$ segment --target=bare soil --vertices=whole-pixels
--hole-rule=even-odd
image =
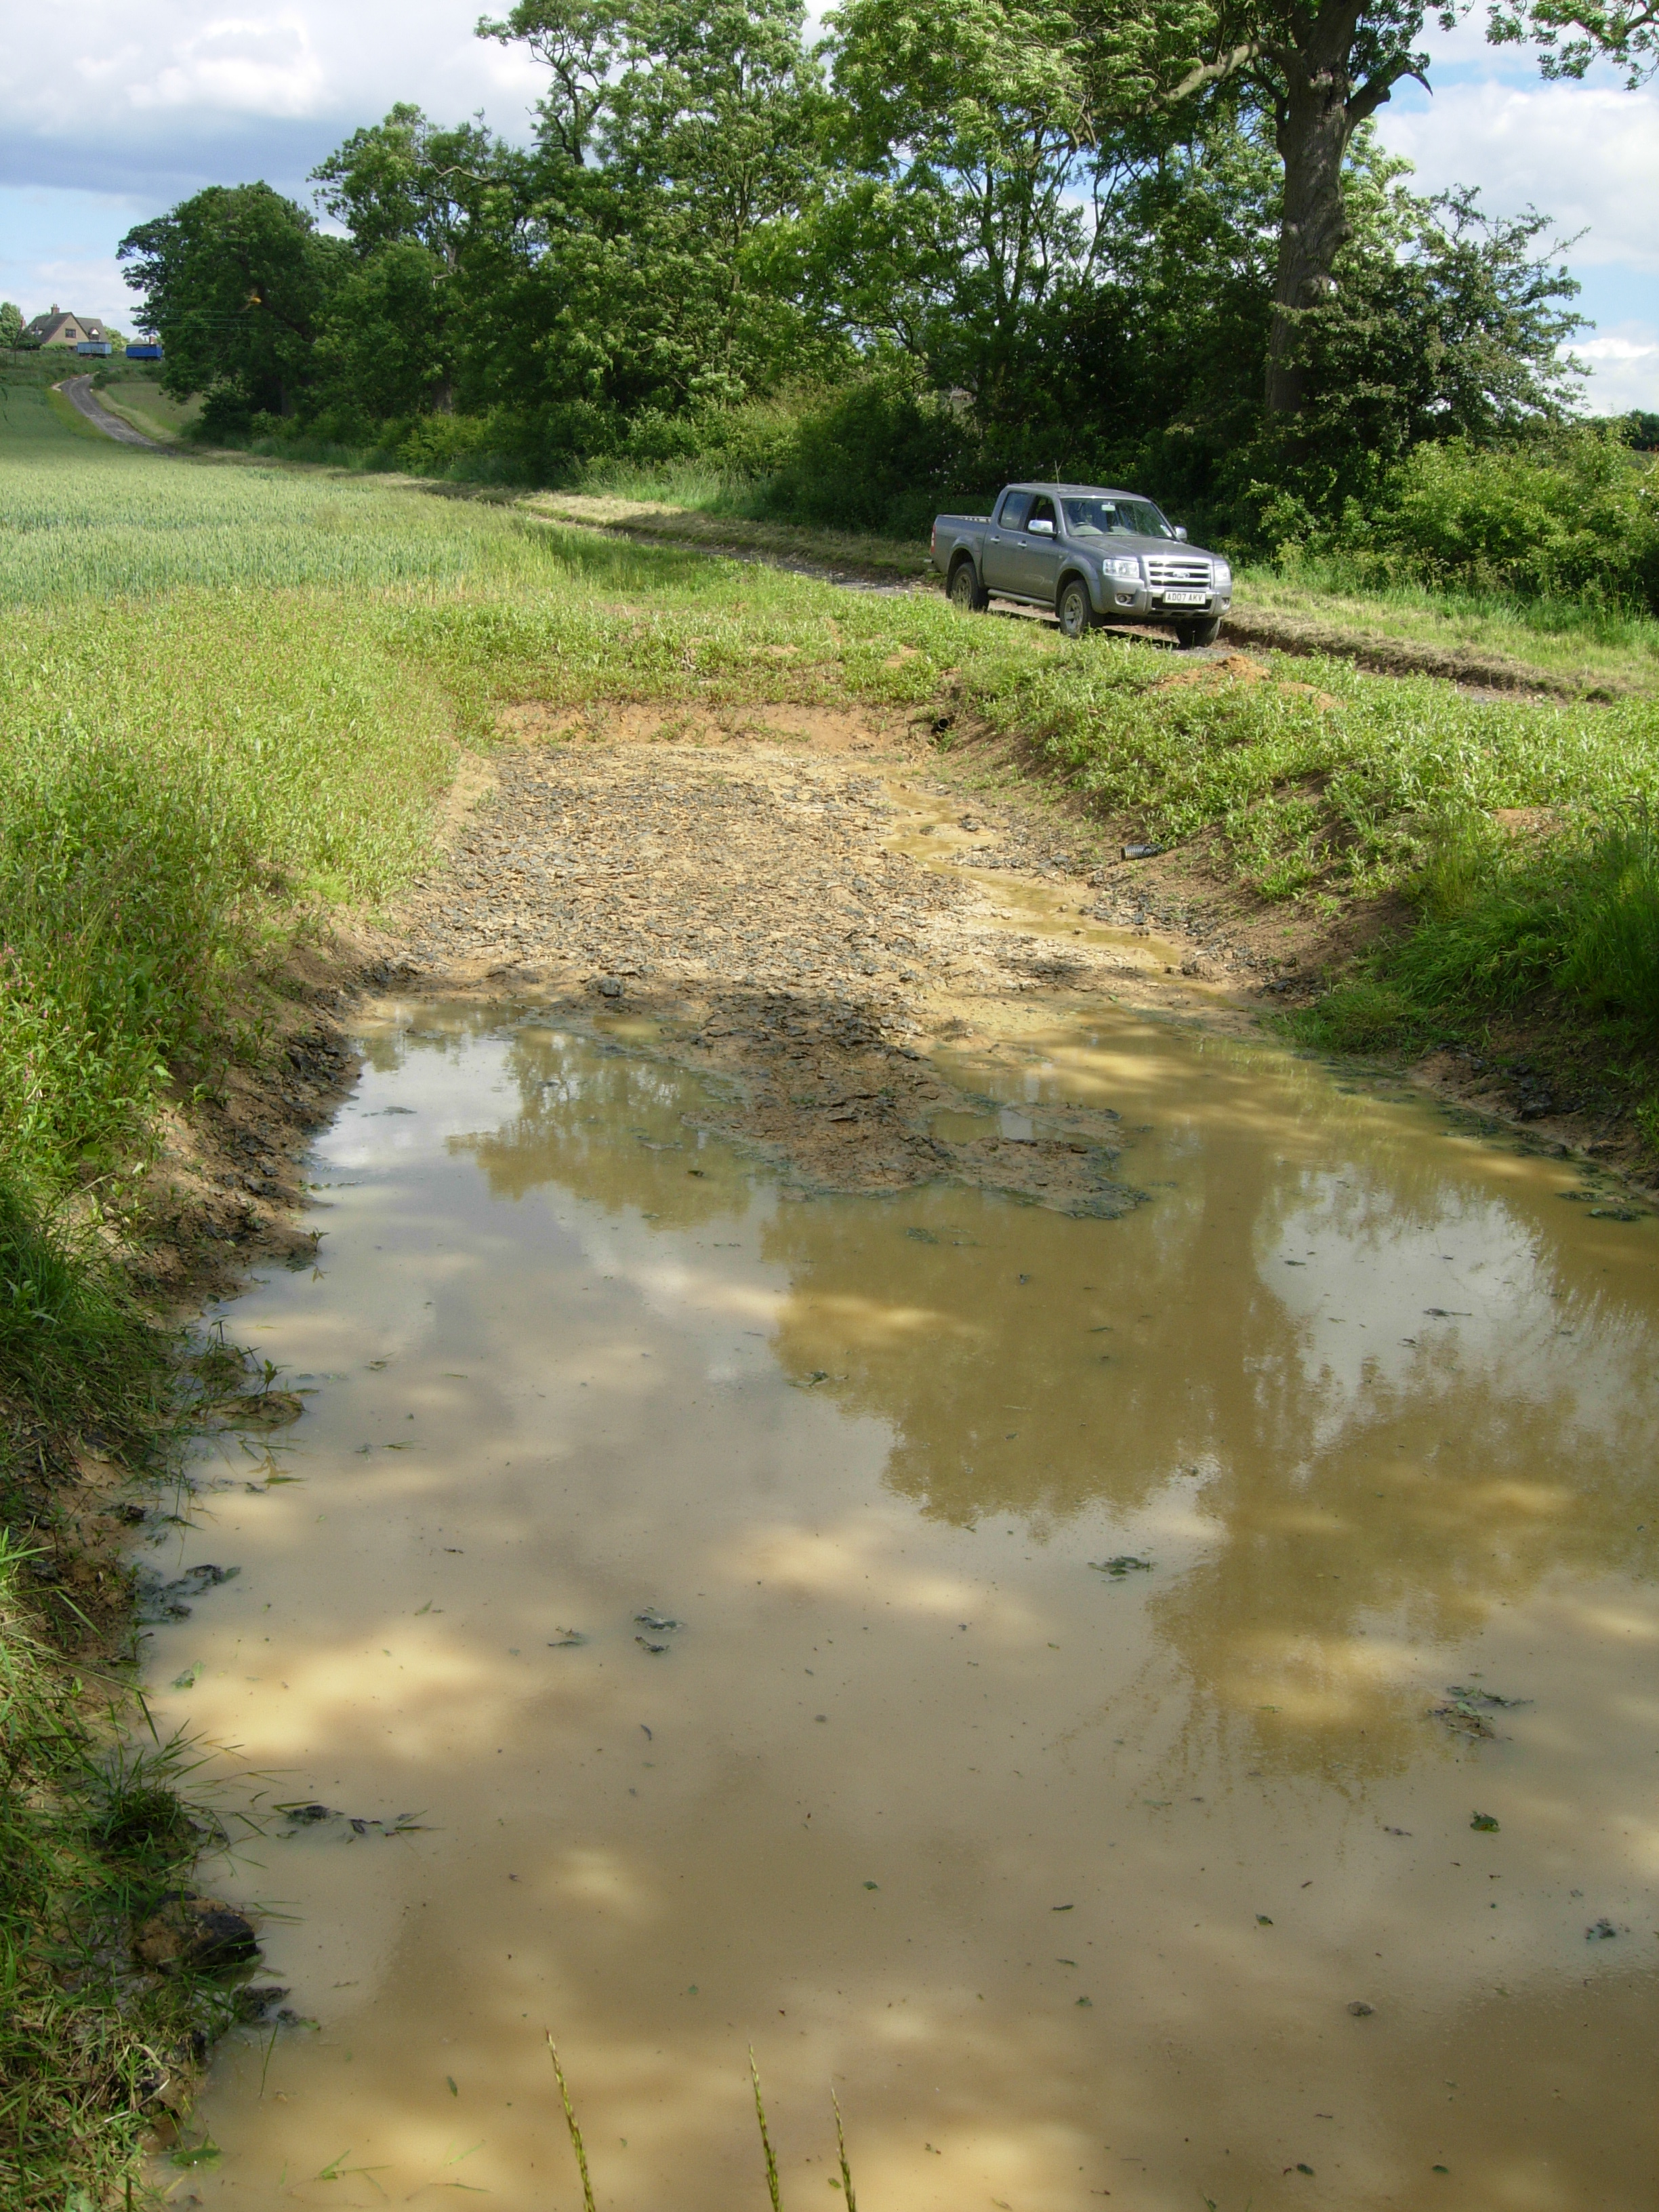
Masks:
[[[507,711],[491,789],[407,906],[385,949],[414,983],[488,995],[524,992],[577,1019],[623,1027],[726,1080],[728,1105],[710,1124],[763,1148],[787,1171],[822,1187],[878,1190],[941,1177],[1002,1188],[1064,1211],[1111,1211],[1133,1200],[1113,1178],[1111,1130],[1083,1116],[1051,1115],[1014,1137],[990,1126],[991,1103],[951,1091],[921,1054],[931,1042],[1029,1032],[1062,1011],[1115,1001],[1239,1035],[1317,993],[1329,968],[1407,918],[1400,902],[1265,908],[1203,845],[1131,862],[1121,855],[1127,825],[1086,819],[1075,801],[1034,782],[1012,749],[969,741],[943,755],[927,721],[827,708],[561,710],[532,703]],[[1498,1120],[1525,1121],[1540,1146],[1592,1150],[1606,1165],[1632,1166],[1640,1148],[1603,1115],[1540,1109],[1535,1082],[1440,1056],[1415,1073],[1427,1089]],[[977,1133],[953,1118],[979,1115]]]

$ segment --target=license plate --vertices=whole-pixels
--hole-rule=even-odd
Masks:
[[[1193,590],[1166,590],[1163,595],[1165,603],[1170,605],[1196,605],[1206,604],[1210,595],[1206,591]]]

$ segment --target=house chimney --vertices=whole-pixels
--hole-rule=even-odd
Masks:
[[[53,303],[51,310],[52,316],[56,317],[58,313],[59,310],[58,303]]]

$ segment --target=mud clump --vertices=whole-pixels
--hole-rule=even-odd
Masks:
[[[139,1963],[160,1972],[185,1972],[199,1974],[227,1973],[256,1963],[261,1956],[255,1928],[246,1914],[221,1900],[188,1892],[169,1899],[134,1931],[133,1950]]]

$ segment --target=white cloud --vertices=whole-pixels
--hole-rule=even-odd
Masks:
[[[1659,412],[1659,328],[1639,323],[1626,323],[1578,343],[1572,350],[1592,368],[1583,403],[1587,411],[1598,415],[1623,413],[1634,410]]]
[[[1635,92],[1567,83],[1522,86],[1489,81],[1453,83],[1408,110],[1383,109],[1378,123],[1384,144],[1414,164],[1418,189],[1438,191],[1455,184],[1477,185],[1488,211],[1512,215],[1531,204],[1553,217],[1562,237],[1586,232],[1569,257],[1576,266],[1617,263],[1650,274],[1659,270],[1659,89]]]
[[[273,21],[231,19],[210,22],[198,34],[180,41],[169,64],[148,78],[129,79],[121,89],[134,109],[211,107],[220,112],[286,117],[313,114],[325,103],[326,78],[304,21],[289,15]]]
[[[474,37],[478,0],[146,0],[139,23],[129,0],[14,0],[0,47],[0,273],[12,296],[51,294],[106,316],[131,311],[109,253],[129,226],[208,184],[258,179],[308,201],[307,173],[347,132],[410,99],[445,122],[482,110],[495,130],[523,141],[544,78],[524,52]],[[1601,71],[1585,84],[1540,84],[1531,57],[1488,46],[1473,20],[1449,35],[1433,32],[1435,97],[1407,84],[1378,118],[1384,143],[1414,162],[1421,188],[1474,184],[1493,212],[1512,213],[1534,202],[1567,234],[1589,230],[1568,258],[1589,279],[1601,331],[1577,348],[1595,368],[1585,404],[1596,410],[1656,403],[1650,342],[1659,258],[1659,88],[1628,94]]]
[[[146,0],[141,39],[128,0],[58,0],[56,4],[12,9],[0,55],[0,181],[143,192],[161,203],[208,181],[233,182],[259,175],[292,191],[318,159],[353,127],[378,119],[396,100],[416,100],[441,121],[456,121],[482,107],[495,129],[522,139],[544,77],[525,52],[474,37],[479,0],[355,0],[343,5],[295,0],[273,8],[212,0]]]
[[[112,252],[115,241],[147,211],[138,205],[100,194],[0,186],[0,299],[15,301],[32,315],[53,303],[128,329],[134,316],[134,301]]]

